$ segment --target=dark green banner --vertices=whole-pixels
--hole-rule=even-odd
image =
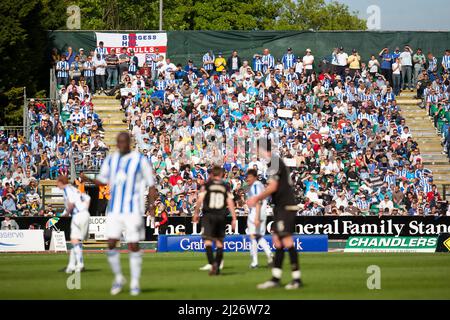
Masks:
[[[234,50],[238,50],[240,57],[251,59],[254,53],[261,53],[264,48],[269,48],[276,58],[281,58],[288,47],[292,47],[295,53],[303,56],[305,49],[310,48],[316,59],[316,65],[324,58],[330,56],[333,48],[343,46],[348,54],[353,48],[357,49],[364,61],[368,60],[371,54],[377,55],[383,47],[389,47],[392,51],[397,45],[402,51],[404,44],[409,44],[414,50],[419,47],[423,49],[424,53],[431,52],[440,60],[445,50],[450,48],[450,32],[413,32],[403,31],[399,32],[349,31],[324,32],[296,31],[168,31],[168,55],[174,63],[185,63],[190,57],[195,63],[200,64],[203,56],[210,48],[216,53],[221,50],[226,58]],[[50,47],[55,47],[62,51],[71,45],[76,52],[81,46],[86,50],[96,48],[95,31],[49,31],[49,37]]]

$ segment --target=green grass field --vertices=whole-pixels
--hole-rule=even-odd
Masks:
[[[223,274],[218,277],[209,277],[206,272],[197,269],[205,263],[204,255],[200,253],[146,253],[144,256],[143,275],[141,283],[142,293],[137,299],[450,299],[450,254],[372,254],[312,253],[299,255],[305,287],[295,292],[278,289],[263,291],[256,289],[256,284],[268,279],[271,274],[267,268],[252,270],[248,268],[250,260],[248,253],[226,253]],[[85,255],[85,264],[87,271],[81,274],[81,290],[68,290],[66,286],[67,275],[56,271],[67,264],[67,254],[0,254],[0,299],[129,299],[128,289],[114,298],[109,295],[112,276],[104,254],[92,253]],[[378,265],[381,269],[381,290],[368,290],[366,284],[368,276],[366,270],[369,265]],[[129,275],[128,254],[121,254],[124,275]],[[286,255],[283,282],[290,281]],[[264,257],[260,256],[260,262],[264,262]]]

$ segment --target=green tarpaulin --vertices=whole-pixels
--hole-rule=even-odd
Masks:
[[[200,64],[204,53],[211,48],[216,53],[221,50],[226,58],[233,50],[237,50],[242,58],[251,58],[254,53],[260,52],[265,48],[269,48],[276,58],[281,58],[287,47],[292,47],[296,54],[303,55],[306,48],[311,48],[317,63],[325,57],[329,57],[334,47],[343,46],[349,54],[353,48],[357,48],[364,61],[369,59],[371,54],[377,55],[383,47],[388,47],[392,50],[398,45],[402,51],[404,44],[409,44],[414,50],[419,47],[423,49],[425,54],[430,50],[439,60],[443,55],[445,50],[450,48],[450,32],[409,32],[405,31],[397,32],[355,31],[320,32],[299,31],[168,31],[168,55],[174,63],[185,63],[188,58],[193,59],[195,63]],[[95,31],[51,31],[48,33],[50,47],[55,47],[62,50],[71,45],[75,51],[82,46],[85,50],[96,48]],[[132,31],[134,33],[147,31]]]

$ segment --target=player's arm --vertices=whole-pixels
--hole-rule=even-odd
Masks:
[[[195,207],[193,218],[192,220],[194,223],[198,223],[199,219],[199,214],[200,210],[205,198],[206,192],[203,187],[200,193],[199,193]]]
[[[259,202],[265,199],[274,193],[278,188],[278,181],[272,178],[268,182],[268,184],[264,191],[257,195],[248,199],[247,203],[250,207],[254,207]]]
[[[69,203],[71,202],[67,203],[66,208],[62,214],[61,216],[63,217],[67,217],[71,215],[73,211],[73,210],[75,207],[74,203]]]

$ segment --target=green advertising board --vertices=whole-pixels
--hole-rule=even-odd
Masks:
[[[376,237],[364,236],[357,236],[355,237],[348,237],[344,251],[345,252],[435,252],[438,242],[438,237],[386,237],[380,236]]]

